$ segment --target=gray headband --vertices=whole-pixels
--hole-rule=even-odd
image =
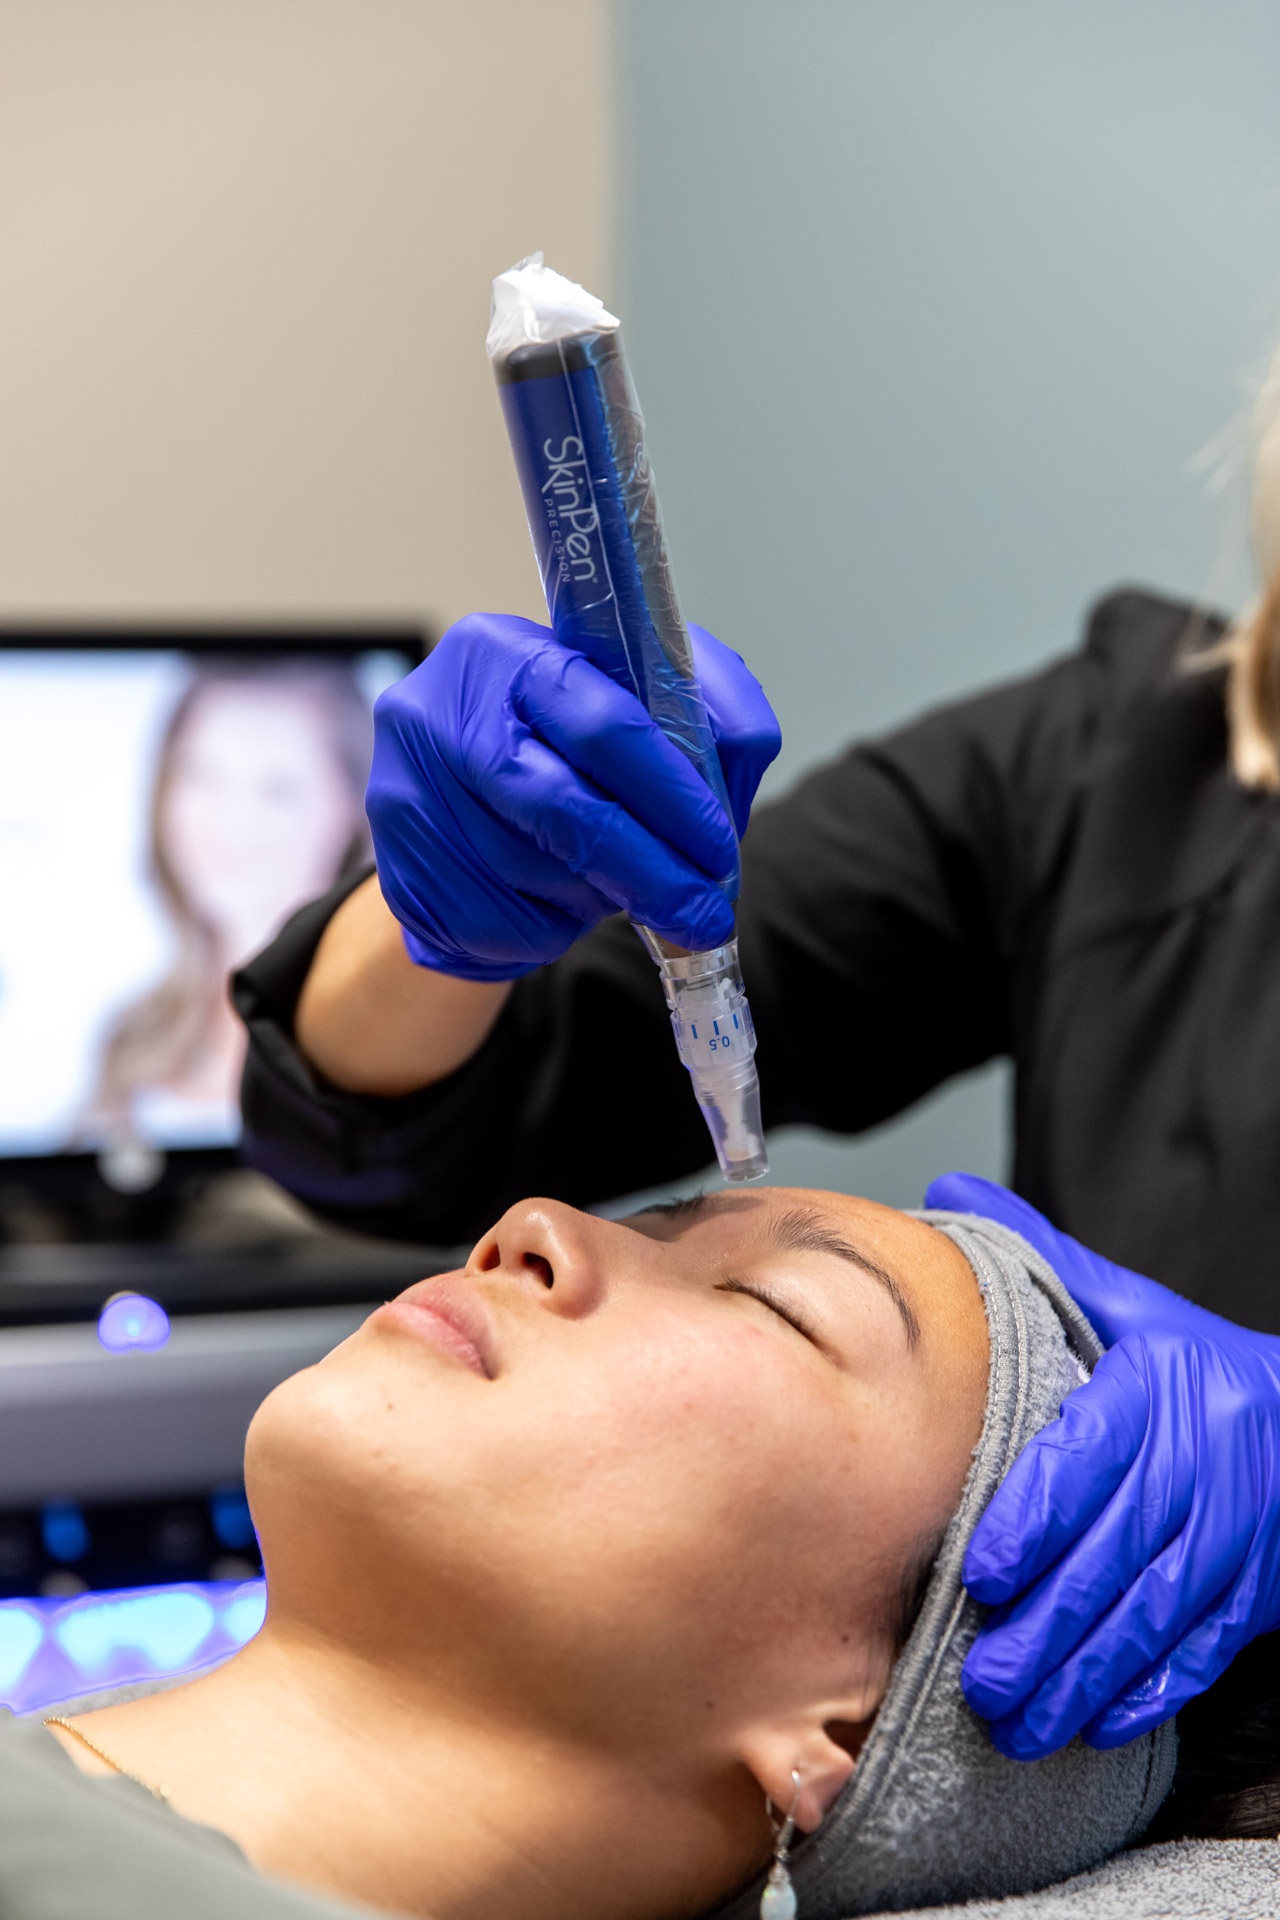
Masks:
[[[1079,1741],[1037,1763],[1008,1760],[991,1744],[985,1725],[963,1702],[960,1672],[983,1615],[962,1586],[962,1564],[968,1541],[996,1488],[1031,1436],[1057,1416],[1062,1399],[1086,1377],[1102,1351],[1094,1332],[1044,1260],[1019,1235],[977,1216],[925,1211],[916,1216],[947,1234],[969,1261],[983,1293],[990,1340],[988,1396],[983,1428],[957,1513],[950,1524],[920,1612],[852,1776],[820,1828],[793,1848],[789,1862],[801,1920],[819,1920],[1029,1892],[1093,1867],[1141,1835],[1170,1788],[1177,1749],[1173,1723],[1110,1752],[1096,1752]],[[718,1911],[717,1920],[757,1920],[763,1879]]]

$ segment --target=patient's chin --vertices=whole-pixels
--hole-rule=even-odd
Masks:
[[[332,1406],[312,1385],[316,1369],[307,1369],[283,1381],[261,1402],[250,1424],[245,1441],[244,1474],[246,1488],[258,1533],[283,1531],[290,1536],[320,1515],[334,1520],[348,1474],[341,1471],[351,1452],[345,1408]]]

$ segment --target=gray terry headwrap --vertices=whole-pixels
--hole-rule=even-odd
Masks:
[[[966,1256],[982,1288],[990,1339],[989,1390],[983,1427],[958,1510],[947,1531],[918,1619],[893,1672],[889,1688],[850,1781],[818,1830],[794,1846],[789,1860],[800,1920],[818,1920],[1028,1892],[1092,1868],[1142,1834],[1171,1785],[1176,1751],[1173,1723],[1110,1752],[1096,1752],[1078,1741],[1040,1762],[1013,1761],[1000,1754],[961,1694],[961,1669],[983,1615],[962,1586],[962,1564],[968,1541],[996,1488],[1031,1436],[1057,1416],[1062,1399],[1085,1378],[1102,1351],[1093,1331],[1044,1260],[1017,1234],[976,1216],[927,1211],[917,1216],[946,1233]],[[719,1911],[716,1920],[756,1920],[764,1882],[760,1881]]]

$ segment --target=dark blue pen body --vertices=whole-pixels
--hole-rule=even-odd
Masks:
[[[729,812],[721,768],[674,594],[642,438],[643,428],[616,335],[596,333],[549,345],[523,346],[494,366],[553,630],[563,643],[574,648],[641,700],[657,724],[690,759]],[[736,894],[736,873],[727,890]]]

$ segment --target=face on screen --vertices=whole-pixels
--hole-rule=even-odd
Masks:
[[[182,900],[225,950],[228,967],[241,963],[276,929],[281,917],[328,888],[362,826],[362,800],[337,748],[322,702],[305,689],[231,681],[210,687],[193,706],[175,746],[158,820],[159,844]]]
[[[372,747],[372,700],[413,663],[400,654],[187,656],[175,652],[0,650],[0,886],[13,909],[0,923],[0,1155],[55,1153],[138,1139],[160,1147],[230,1144],[239,1134],[237,1091],[243,1041],[226,999],[226,974],[270,939],[290,914],[364,861],[368,848],[362,796]]]

